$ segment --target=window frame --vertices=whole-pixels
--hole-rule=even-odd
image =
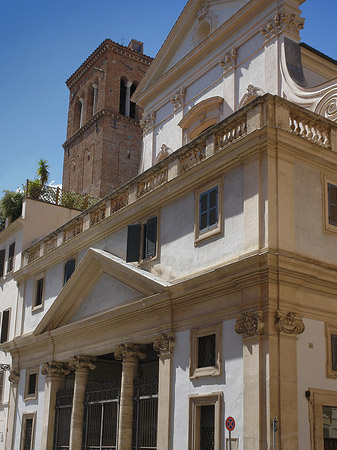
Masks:
[[[190,379],[195,379],[200,377],[213,376],[218,376],[222,375],[222,323],[219,323],[205,328],[191,329],[190,332]],[[215,366],[198,367],[198,358],[199,338],[215,334]]]
[[[223,392],[216,392],[208,394],[195,394],[189,395],[189,429],[188,446],[189,450],[200,450],[199,440],[200,432],[200,408],[203,406],[207,406],[214,405],[214,450],[221,450],[222,435],[221,418],[222,402]]]
[[[30,450],[33,450],[34,446],[35,431],[36,411],[35,411],[27,413],[28,412],[26,412],[22,414],[22,426],[21,433],[20,446],[20,450],[24,450],[24,446],[25,442],[24,443],[26,431],[26,424],[27,420],[32,419],[32,429],[30,446]]]
[[[330,324],[326,324],[326,377],[328,378],[332,378],[336,379],[337,377],[337,370],[333,369],[332,343],[332,335],[333,335],[337,336],[337,327]]]
[[[135,262],[141,264],[158,259],[159,255],[159,216],[158,211],[154,213],[146,216],[148,217],[140,219],[138,223],[128,226],[127,237],[127,241],[126,262]],[[156,228],[155,249],[155,253],[148,255],[146,252],[146,246],[148,241],[146,239],[146,228],[149,222],[154,219],[156,219]],[[139,245],[138,260],[136,257],[128,258],[129,252],[128,253],[129,238],[129,228],[134,227],[139,230],[139,236],[137,236],[137,248]]]
[[[10,330],[11,312],[11,308],[7,308],[1,312],[1,320],[0,339],[0,344],[2,344],[6,342],[8,342]],[[3,322],[4,312],[7,312],[8,310],[8,319],[7,330],[7,334],[6,339],[3,340],[2,333],[3,335]]]
[[[219,235],[223,233],[223,191],[224,187],[223,178],[216,180],[201,187],[195,192],[195,214],[194,233],[195,235],[194,240],[194,244],[197,245],[202,242],[206,240],[214,237]],[[210,192],[217,188],[217,224],[208,229],[200,230],[200,215],[201,217],[200,202],[201,196],[205,194]]]
[[[73,256],[66,259],[63,264],[63,287],[65,286],[71,277],[75,271],[77,266],[77,256]],[[71,275],[66,282],[65,279],[65,269],[67,262],[72,261],[70,260],[74,260],[75,261],[75,265],[74,270]]]
[[[34,368],[32,369],[26,369],[25,385],[24,400],[24,401],[35,400],[37,399],[38,387],[39,374],[39,370],[38,368]],[[35,388],[35,392],[33,393],[28,393],[29,385],[29,379],[30,375],[32,375],[34,374],[36,375]]]
[[[0,370],[0,404],[3,404],[3,398],[5,383],[5,372],[4,370]]]
[[[323,200],[323,218],[324,230],[326,233],[330,233],[337,234],[337,224],[330,223],[330,217],[329,213],[330,213],[329,190],[329,185],[337,188],[337,178],[329,177],[331,176],[322,175],[322,188],[323,192],[322,196]]]
[[[0,280],[4,278],[5,276],[6,270],[5,272],[6,264],[6,248],[2,248],[1,250],[0,248],[0,255],[3,255],[2,268],[0,264],[0,279]],[[1,257],[0,259],[0,263],[1,263]]]
[[[9,245],[8,249],[7,266],[7,274],[11,273],[14,271],[15,267],[15,241],[14,241]],[[14,250],[13,251],[13,256],[11,256],[10,251],[10,250],[13,245]]]
[[[45,282],[45,273],[39,275],[34,278],[34,285],[32,303],[32,312],[43,309],[44,305]],[[37,305],[36,302],[38,290],[38,283],[41,279],[43,280],[42,295],[41,293],[42,298],[41,299],[41,303]]]
[[[308,403],[309,411],[310,432],[311,438],[311,448],[314,450],[324,450],[323,418],[323,406],[328,406],[337,408],[337,392],[323,389],[309,388],[310,395]]]

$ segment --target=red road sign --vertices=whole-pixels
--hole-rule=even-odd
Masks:
[[[233,431],[235,428],[235,421],[233,417],[228,417],[225,424],[228,431]]]

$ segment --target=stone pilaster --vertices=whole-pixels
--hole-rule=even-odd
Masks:
[[[43,424],[41,440],[41,450],[52,450],[53,448],[55,413],[56,395],[59,389],[63,388],[65,375],[69,374],[70,371],[64,363],[51,361],[44,364],[41,369],[41,373],[45,376],[44,405]]]
[[[171,382],[172,360],[172,356],[175,343],[173,333],[161,334],[155,337],[153,347],[155,351],[159,352],[159,380],[158,403],[158,414],[157,437],[157,450],[168,450],[169,448],[171,401]]]
[[[135,344],[121,344],[116,349],[114,353],[116,359],[123,361],[122,366],[121,394],[120,399],[119,425],[118,436],[118,450],[132,450],[132,433],[133,411],[133,388],[134,378],[136,377],[138,368],[138,359],[144,359],[146,355],[142,351],[142,346]]]
[[[70,360],[68,366],[70,370],[75,370],[75,377],[74,392],[70,433],[70,441],[69,450],[82,450],[82,445],[83,420],[84,412],[84,398],[88,377],[89,370],[94,370],[96,366],[94,363],[95,359],[89,356],[81,355],[77,355]]]
[[[20,373],[14,370],[11,370],[9,375],[10,387],[9,405],[8,416],[7,428],[6,443],[6,450],[12,450],[15,424],[15,415],[17,404],[17,392],[20,375]]]

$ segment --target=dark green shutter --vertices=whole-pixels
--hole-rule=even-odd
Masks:
[[[64,283],[65,285],[73,273],[75,269],[75,259],[70,259],[65,263],[64,272]]]
[[[127,249],[126,262],[138,262],[139,260],[140,252],[141,230],[141,225],[139,224],[135,224],[137,225],[132,225],[128,226],[127,241]]]
[[[146,224],[146,229],[145,250],[145,258],[149,258],[155,256],[156,254],[156,250],[157,228],[157,217],[152,217],[154,218],[149,219]]]
[[[9,320],[9,310],[5,310],[4,312],[3,310],[2,318],[1,335],[0,342],[3,343],[7,341],[8,339]]]
[[[332,369],[336,371],[337,371],[337,335],[332,334],[331,337],[331,346],[332,356],[331,354],[332,360]]]
[[[4,274],[5,255],[5,250],[1,250],[0,253],[0,278],[2,278]]]

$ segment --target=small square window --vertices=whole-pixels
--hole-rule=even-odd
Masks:
[[[126,262],[137,262],[157,257],[157,224],[158,226],[157,215],[139,224],[132,225],[128,226],[127,245],[127,251]]]
[[[326,366],[327,370],[327,378],[337,378],[337,327],[326,324],[326,328],[327,350],[327,362]]]
[[[76,263],[76,259],[74,258],[70,258],[72,259],[67,260],[64,266],[64,285],[66,284],[75,270]]]
[[[195,241],[196,244],[206,239],[222,233],[222,199],[223,183],[219,180],[218,182],[197,191],[195,196],[196,202],[195,209],[196,207]]]
[[[190,376],[192,378],[207,376],[216,376],[221,375],[221,350],[222,328],[222,324],[216,324],[214,326],[202,329],[197,329],[191,330],[191,353]]]
[[[37,369],[32,369],[34,370],[27,370],[26,375],[25,396],[25,400],[29,400],[38,398],[37,397],[37,389],[38,377],[38,373]]]

